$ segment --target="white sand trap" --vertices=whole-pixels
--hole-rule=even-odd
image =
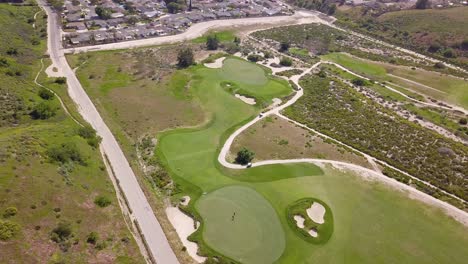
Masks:
[[[309,235],[311,235],[313,237],[317,237],[318,235],[318,234],[315,230],[311,229],[308,231]]]
[[[322,224],[324,223],[324,219],[325,211],[326,211],[323,205],[319,204],[321,203],[314,202],[309,209],[306,210],[307,214],[315,223]]]
[[[238,98],[247,104],[251,105],[255,105],[256,103],[255,99],[244,96],[243,95],[235,94],[235,97]]]
[[[214,62],[210,63],[206,63],[203,65],[209,68],[214,68],[212,69],[221,68],[223,66],[223,62],[226,58],[224,57],[223,57],[216,59]]]
[[[299,215],[295,215],[294,218],[296,222],[296,225],[300,228],[304,228],[304,223],[305,219],[301,216]]]
[[[197,224],[197,228],[194,227],[194,220],[185,214],[177,207],[166,207],[166,213],[169,220],[175,229],[184,246],[186,247],[188,253],[193,259],[199,263],[205,262],[206,258],[198,255],[197,253],[198,247],[197,243],[191,242],[186,238],[194,232],[195,232],[199,225]]]
[[[190,200],[190,196],[183,196],[181,199],[180,204],[184,206],[187,206],[189,204]]]

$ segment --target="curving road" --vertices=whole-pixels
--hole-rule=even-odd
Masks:
[[[218,29],[230,27],[236,27],[257,25],[272,26],[281,26],[297,24],[318,23],[329,23],[319,18],[317,13],[305,11],[297,11],[296,13],[290,16],[281,16],[263,17],[245,18],[221,20],[214,20],[197,23],[190,26],[187,30],[180,34],[136,40],[113,43],[64,49],[65,53],[74,53],[94,51],[122,49],[169,44],[182,42],[199,37],[208,31]]]
[[[124,195],[132,212],[130,217],[137,222],[147,246],[149,253],[157,263],[164,264],[175,264],[179,263],[155,215],[138,182],[136,177],[118,143],[108,127],[104,122],[94,105],[86,93],[72,70],[68,64],[61,46],[61,38],[60,29],[57,23],[57,14],[42,0],[38,0],[39,5],[45,10],[48,16],[48,52],[55,68],[59,69],[55,74],[67,77],[68,92],[70,96],[77,105],[78,110],[85,120],[89,122],[92,126],[102,138],[101,148],[106,155]]]

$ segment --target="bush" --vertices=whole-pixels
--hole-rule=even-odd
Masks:
[[[455,52],[451,49],[447,49],[443,52],[443,56],[447,58],[455,58],[456,56]]]
[[[284,41],[280,43],[280,47],[279,51],[282,52],[283,52],[287,51],[290,47],[290,43],[286,41]]]
[[[245,165],[249,163],[253,160],[255,154],[251,151],[244,147],[237,153],[237,156],[235,160],[236,163],[243,165]]]
[[[67,142],[58,146],[54,146],[48,149],[47,151],[47,155],[54,161],[61,162],[59,163],[64,163],[72,161],[77,162],[83,162],[83,158],[77,146],[72,142]]]
[[[285,66],[292,66],[292,62],[293,63],[291,59],[287,57],[282,57],[280,61],[280,65]]]
[[[194,64],[194,57],[192,49],[188,47],[187,47],[180,50],[179,49],[177,60],[178,58],[178,67],[182,68],[186,68]]]
[[[5,209],[3,215],[6,218],[8,218],[16,215],[18,211],[17,208],[13,207],[9,207]]]
[[[20,226],[16,223],[10,221],[6,221],[0,220],[0,240],[5,241],[10,239],[16,235],[20,230]]]
[[[262,56],[255,54],[251,54],[247,56],[247,59],[252,62],[256,62],[261,60],[262,58]]]
[[[39,119],[44,120],[49,118],[55,115],[56,113],[56,109],[53,108],[48,104],[44,102],[42,102],[34,106],[33,110],[30,114],[30,116],[34,119]]]
[[[104,196],[98,196],[94,201],[95,204],[102,208],[109,206],[111,203],[111,201],[108,197]]]
[[[60,84],[65,84],[67,80],[66,77],[59,77],[55,79],[55,83]]]
[[[206,44],[208,50],[217,50],[219,45],[219,40],[216,35],[208,35],[207,39]]]
[[[87,243],[89,243],[95,245],[98,239],[98,234],[95,232],[91,232],[87,237],[87,241],[86,239]]]
[[[68,222],[62,221],[64,222],[60,222],[52,231],[50,236],[52,241],[56,242],[57,243],[63,242],[69,239],[72,235],[72,228],[70,223]]]
[[[49,90],[45,88],[41,88],[38,93],[38,94],[41,98],[45,100],[49,100],[53,98],[54,96],[54,94]]]
[[[358,78],[353,79],[351,82],[353,82],[351,83],[357,86],[364,86],[366,85],[366,81],[364,79]]]
[[[438,62],[434,64],[434,67],[438,69],[442,69],[446,67],[445,66],[442,62]]]
[[[462,118],[459,120],[459,124],[464,125],[466,125],[468,122],[467,118]]]
[[[87,139],[87,143],[91,146],[95,148],[97,148],[99,145],[102,139],[101,137],[97,135],[95,130],[89,125],[85,125],[87,126],[80,127],[78,130],[78,135],[85,139]]]

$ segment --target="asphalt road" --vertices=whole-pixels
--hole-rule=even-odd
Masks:
[[[57,24],[57,16],[49,7],[44,4],[43,0],[38,0],[38,2],[45,10],[48,16],[48,52],[55,68],[59,69],[56,74],[67,77],[68,91],[70,96],[76,104],[81,115],[87,121],[95,128],[97,132],[102,138],[101,146],[108,159],[111,166],[132,211],[131,218],[137,221],[146,242],[149,250],[157,263],[164,264],[172,264],[179,263],[173,251],[138,182],[135,175],[115,138],[103,120],[92,102],[82,87],[74,73],[68,64],[63,52],[61,45],[61,39],[60,30]]]

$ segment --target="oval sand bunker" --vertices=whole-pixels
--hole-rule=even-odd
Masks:
[[[319,224],[323,224],[324,222],[324,216],[326,211],[324,206],[319,203],[315,202],[314,201],[310,208],[306,210],[307,214],[315,223]]]
[[[226,58],[224,57],[223,57],[216,59],[214,62],[210,63],[205,63],[204,66],[210,68],[214,69],[221,68],[223,66],[223,62]]]

